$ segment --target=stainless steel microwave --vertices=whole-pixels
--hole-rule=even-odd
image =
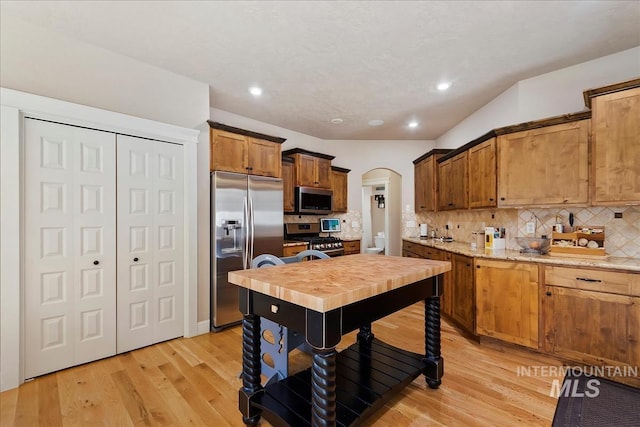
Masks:
[[[321,189],[309,187],[296,187],[295,192],[295,205],[297,213],[306,214],[327,214],[332,212],[333,206],[333,191],[328,189]]]

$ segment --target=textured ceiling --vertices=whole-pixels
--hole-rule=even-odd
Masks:
[[[640,1],[368,1],[298,1],[230,2],[196,1],[120,1],[116,2],[82,1],[1,1],[1,11],[67,35],[209,84],[213,107],[325,139],[435,139],[518,81],[640,45]],[[258,99],[251,97],[247,88],[255,83],[264,88],[264,94]],[[444,79],[454,84],[448,92],[440,93],[434,87]],[[382,126],[372,127],[367,124],[372,119],[385,120]],[[405,125],[413,118],[421,123],[413,130]],[[337,116],[345,121],[338,125],[329,122]]]

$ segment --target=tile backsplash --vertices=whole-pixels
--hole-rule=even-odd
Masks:
[[[546,235],[550,237],[553,225],[558,221],[569,228],[569,214],[574,213],[574,227],[587,226],[604,226],[606,234],[605,246],[607,254],[616,257],[625,257],[640,258],[640,207],[632,206],[630,207],[607,207],[561,208],[510,209],[454,211],[419,214],[415,216],[416,225],[420,223],[428,223],[430,228],[437,227],[439,236],[446,234],[445,225],[450,224],[450,231],[449,235],[458,241],[466,242],[470,241],[472,232],[482,230],[484,226],[504,227],[506,229],[507,249],[520,249],[515,240],[515,236],[526,236],[525,228],[527,222],[534,222],[536,226],[535,236]],[[413,237],[418,236],[419,230],[417,226],[410,229],[403,229],[404,236]],[[616,213],[622,214],[622,218],[615,218]]]
[[[550,237],[552,228],[558,219],[565,227],[569,227],[569,212],[574,214],[574,227],[587,226],[604,226],[606,235],[605,248],[608,256],[640,258],[640,206],[625,207],[548,208],[524,209],[502,209],[451,211],[422,214],[411,212],[402,212],[402,237],[419,237],[419,223],[427,223],[430,230],[437,227],[437,236],[446,235],[445,225],[450,225],[449,235],[459,242],[470,242],[473,231],[481,231],[485,226],[504,227],[506,231],[506,249],[519,249],[515,236],[526,236],[525,228],[527,222],[535,222],[535,236],[546,235]],[[331,215],[341,220],[341,232],[334,235],[344,239],[360,239],[362,235],[362,211],[350,210],[344,214]],[[318,216],[285,215],[285,222],[318,222]],[[622,214],[622,218],[615,218],[616,213]],[[416,227],[406,227],[412,222]]]

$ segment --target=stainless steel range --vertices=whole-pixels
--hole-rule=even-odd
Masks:
[[[339,238],[327,236],[320,236],[320,223],[289,223],[285,225],[285,240],[308,242],[309,248],[321,251],[330,256],[340,256],[344,255],[343,241]]]

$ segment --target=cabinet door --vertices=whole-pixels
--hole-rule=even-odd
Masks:
[[[316,165],[316,175],[315,186],[319,188],[324,188],[331,189],[331,161],[326,159],[317,158],[315,163]]]
[[[538,348],[539,295],[538,278],[538,269],[536,265],[524,263],[496,261],[477,259],[475,275],[476,291],[476,313],[477,317],[476,330],[479,335],[485,335],[533,348]]]
[[[452,160],[449,159],[437,164],[438,172],[438,189],[437,193],[438,205],[438,210],[449,210],[454,209],[453,204],[453,196],[452,191],[453,187],[452,178]]]
[[[612,205],[617,206],[631,204],[640,204],[640,87],[623,91],[600,96],[593,99],[593,114],[592,118],[593,128],[593,205]]]
[[[547,286],[544,301],[545,333],[547,350],[562,357],[590,365],[640,366],[640,346],[637,341],[640,334],[640,297],[626,296],[552,286]]]
[[[184,241],[183,198],[183,146],[118,135],[118,165],[117,182],[118,240],[117,305],[118,309],[117,332],[117,349],[119,353],[183,335],[184,319],[183,313]]]
[[[468,154],[469,164],[468,172],[469,180],[469,208],[495,207],[497,205],[496,184],[497,177],[496,158],[496,138],[491,139],[476,146],[470,149]]]
[[[415,208],[416,212],[431,212],[436,210],[436,178],[435,174],[436,156],[431,156],[426,159],[416,164],[414,170]]]
[[[333,212],[347,212],[347,191],[348,177],[347,173],[333,170],[331,170],[331,187],[333,191]]]
[[[210,164],[210,170],[224,171],[248,174],[248,143],[245,137],[241,135],[229,132],[211,129],[210,132],[211,155]]]
[[[453,203],[452,209],[464,209],[468,208],[468,153],[464,152],[456,156],[451,159],[451,187],[450,189],[451,199]]]
[[[25,244],[24,294],[25,306],[25,379],[113,355],[116,351],[116,247],[115,170],[116,141],[115,134],[25,118],[24,124],[25,136],[25,213],[24,222]]]
[[[280,178],[282,174],[281,149],[281,145],[274,142],[248,137],[248,160],[249,174],[254,175],[273,177]]]
[[[294,200],[295,196],[294,189],[294,164],[289,162],[283,162],[282,165],[283,193],[283,212],[295,212],[295,204]]]
[[[360,253],[360,241],[358,240],[356,241],[347,241],[343,242],[344,249],[344,253],[345,255],[356,254]]]
[[[295,159],[296,159],[296,163],[295,167],[296,171],[296,186],[316,187],[316,158],[312,156],[301,154],[296,154]]]
[[[438,164],[438,210],[445,210],[464,209],[468,207],[468,163],[467,152],[465,152]]]
[[[452,254],[453,272],[453,280],[451,292],[452,295],[451,304],[452,317],[469,332],[474,333],[475,323],[475,312],[474,271],[472,258],[457,254]]]
[[[498,182],[499,206],[553,205],[586,204],[588,200],[588,148],[589,120],[573,122],[499,136],[498,141]]]

